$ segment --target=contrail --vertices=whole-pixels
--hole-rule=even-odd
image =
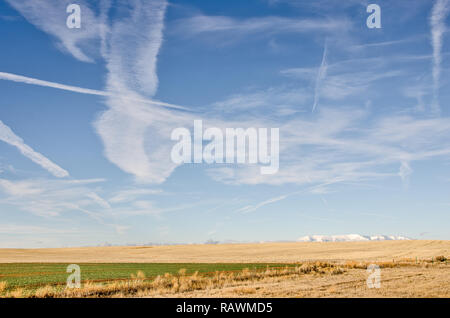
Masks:
[[[446,28],[445,24],[445,20],[449,13],[450,9],[450,0],[437,0],[432,8],[432,12],[430,17],[431,33],[432,37],[433,57],[433,67],[432,71],[433,79],[433,99],[432,110],[436,113],[440,113],[439,98],[439,92],[441,67],[441,63],[442,37],[444,33]]]
[[[55,176],[60,178],[69,176],[69,173],[65,170],[57,165],[41,154],[37,152],[25,143],[23,139],[18,136],[7,126],[0,120],[0,140],[9,144],[17,148],[23,155],[42,167],[48,171]]]
[[[327,56],[327,41],[325,41],[324,49],[322,59],[321,65],[320,65],[316,79],[314,95],[314,102],[312,110],[313,113],[319,101],[320,93],[320,85],[323,79],[325,78],[327,70],[327,60],[326,62]]]
[[[142,99],[132,98],[118,94],[110,92],[85,88],[57,83],[38,79],[28,77],[4,72],[0,72],[0,79],[23,83],[27,84],[53,88],[84,94],[103,96],[114,97],[118,97],[133,101],[140,102],[157,105],[165,107],[189,111],[189,109],[185,107],[153,100],[147,99]]]

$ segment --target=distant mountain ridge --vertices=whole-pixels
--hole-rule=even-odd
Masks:
[[[396,240],[409,240],[411,239],[403,236],[385,235],[374,235],[370,236],[357,234],[348,234],[344,235],[316,235],[304,236],[297,239],[298,242],[341,242],[364,241],[375,241]]]

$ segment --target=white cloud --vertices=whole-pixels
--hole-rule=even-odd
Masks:
[[[408,185],[409,180],[409,176],[411,175],[413,171],[408,162],[404,161],[402,161],[400,166],[399,171],[398,173],[402,180],[405,185]]]
[[[176,166],[170,159],[171,144],[168,139],[173,129],[193,120],[191,115],[184,113],[178,113],[163,109],[158,109],[151,105],[138,102],[130,102],[130,98],[134,100],[139,100],[146,96],[152,97],[155,93],[158,85],[158,80],[156,72],[157,58],[163,39],[164,18],[167,2],[163,0],[149,2],[145,1],[137,1],[130,5],[119,5],[116,9],[120,11],[123,15],[120,21],[114,22],[111,28],[112,32],[105,38],[109,48],[105,55],[108,70],[107,83],[107,90],[117,95],[106,99],[109,109],[102,114],[95,123],[95,127],[103,142],[105,156],[122,170],[135,176],[138,182],[151,183],[161,183],[172,173]],[[117,96],[127,96],[127,100]]]
[[[27,235],[31,235],[54,234],[71,234],[76,233],[79,231],[68,229],[58,229],[39,226],[28,225],[8,224],[0,224],[0,234],[4,234]]]
[[[212,118],[227,117],[235,118],[239,116],[248,118],[249,114],[269,114],[272,116],[287,116],[306,111],[305,104],[310,100],[311,96],[310,92],[305,88],[300,88],[296,86],[290,87],[271,87],[267,89],[262,89],[245,93],[234,94],[224,100],[214,103],[208,110],[208,117]]]
[[[334,101],[357,95],[364,97],[363,93],[366,93],[370,87],[378,81],[388,78],[399,77],[406,74],[403,69],[396,69],[393,67],[398,67],[398,63],[407,60],[412,57],[378,58],[370,58],[346,60],[330,64],[327,63],[327,50],[324,49],[321,66],[317,68],[293,68],[282,70],[280,74],[304,81],[310,81],[315,80],[314,97],[313,110],[317,105],[319,96]]]
[[[213,33],[223,32],[227,32],[239,37],[251,34],[262,33],[266,35],[269,34],[293,32],[295,33],[322,32],[346,32],[351,25],[347,20],[337,19],[298,19],[275,16],[241,19],[237,19],[225,16],[214,16],[198,15],[193,17],[181,19],[176,22],[176,28],[178,32],[193,35]]]
[[[150,196],[161,195],[162,191],[158,189],[153,189],[133,187],[129,187],[119,190],[107,190],[100,184],[106,180],[100,179],[77,179],[73,180],[61,179],[35,179],[9,180],[0,178],[0,211],[21,211],[53,220],[63,220],[67,221],[69,217],[73,217],[73,213],[78,213],[73,222],[78,223],[86,217],[100,226],[109,227],[119,234],[124,234],[130,227],[122,223],[129,217],[139,215],[149,215],[157,217],[163,213],[186,210],[194,205],[180,204],[172,206],[160,207],[156,201],[147,199]]]
[[[342,99],[349,96],[364,93],[372,83],[384,79],[404,75],[404,72],[399,70],[394,70],[378,73],[374,73],[367,71],[362,71],[350,72],[334,75],[329,75],[326,80],[323,81],[323,87],[321,88],[323,95],[329,99],[335,100]]]
[[[433,51],[433,70],[432,68],[433,78],[434,92],[433,111],[437,114],[440,110],[438,98],[440,85],[441,63],[442,59],[441,53],[442,47],[442,37],[445,31],[446,31],[445,20],[448,15],[450,11],[450,0],[436,0],[435,4],[434,4],[430,18],[431,31]]]
[[[137,181],[145,183],[161,183],[170,175],[177,165],[170,160],[170,155],[172,144],[169,139],[172,129],[181,126],[192,124],[193,120],[189,121],[192,117],[186,114],[175,114],[169,111],[146,107],[142,104],[122,102],[116,99],[112,99],[107,102],[111,108],[103,113],[95,123],[96,129],[104,144],[104,150],[105,156],[122,170],[135,176]]]
[[[129,5],[119,5],[115,8],[124,15],[119,21],[115,21],[111,27],[111,32],[106,39],[109,49],[105,56],[107,62],[108,74],[107,85],[109,90],[115,92],[120,92],[123,90],[132,89],[137,93],[150,96],[155,95],[158,85],[158,78],[156,72],[157,63],[157,58],[163,39],[164,20],[167,3],[165,0],[157,0],[153,1],[136,1]]]
[[[126,234],[131,227],[130,226],[120,225],[115,225],[114,227],[116,231],[117,234],[122,235]]]
[[[34,195],[38,195],[45,191],[34,182],[26,181],[15,181],[15,182],[4,179],[0,179],[0,188],[6,193],[12,196],[20,197],[25,196]]]
[[[274,185],[289,184],[307,185],[358,182],[381,178],[400,176],[406,177],[411,171],[406,169],[406,163],[450,155],[450,142],[447,137],[450,133],[450,123],[445,119],[419,119],[409,115],[393,115],[371,119],[369,111],[352,108],[337,110],[323,107],[315,119],[306,118],[295,118],[280,125],[280,168],[278,173],[272,176],[260,175],[257,168],[253,166],[235,167],[216,167],[208,169],[208,174],[215,180],[231,184],[270,184]],[[403,164],[402,174],[398,174],[397,164]]]
[[[86,194],[87,197],[91,199],[95,202],[100,206],[103,208],[107,209],[111,209],[111,207],[109,203],[104,199],[97,194],[98,193],[92,192],[90,192]]]
[[[6,1],[31,23],[40,29],[56,38],[59,47],[81,61],[86,62],[93,62],[93,58],[81,48],[89,48],[90,41],[100,40],[100,36],[103,26],[103,22],[97,17],[88,1],[80,0],[75,2],[81,6],[82,23],[80,29],[69,29],[66,25],[66,21],[69,14],[65,12],[68,5],[74,3],[72,0],[48,0],[44,1],[24,0],[19,1],[13,0]]]
[[[279,201],[286,199],[289,196],[287,195],[284,195],[280,196],[268,199],[254,205],[249,205],[244,207],[237,210],[237,212],[246,213],[252,212],[255,211],[260,208],[269,204],[272,204]]]
[[[128,187],[121,190],[106,189],[100,184],[105,180],[99,179],[82,179],[76,180],[56,179],[37,179],[9,180],[0,178],[0,211],[16,210],[55,220],[62,220],[67,221],[69,217],[73,217],[73,213],[78,213],[74,221],[79,222],[86,217],[100,226],[109,227],[119,234],[125,233],[129,226],[122,224],[128,217],[139,215],[149,215],[157,217],[165,212],[180,211],[193,207],[193,205],[182,204],[162,207],[155,201],[147,199],[151,195],[159,195],[163,193],[157,189],[133,188]]]
[[[395,45],[399,45],[411,42],[417,41],[421,38],[416,36],[411,38],[395,40],[378,42],[373,42],[361,44],[354,45],[350,48],[353,49],[358,50],[365,49],[372,49],[375,47],[386,47]]]
[[[17,148],[23,155],[42,167],[48,171],[55,176],[60,178],[69,176],[69,174],[67,171],[57,165],[41,154],[33,150],[31,147],[24,143],[23,139],[18,136],[7,126],[0,120],[0,140],[1,140]]]
[[[134,200],[139,197],[146,196],[155,195],[159,195],[163,193],[163,191],[159,189],[155,189],[135,188],[130,188],[132,189],[127,189],[119,191],[115,193],[110,197],[108,201],[112,203],[120,203],[129,202]]]
[[[425,107],[425,98],[430,90],[430,85],[417,84],[415,85],[409,86],[404,88],[403,92],[404,96],[409,98],[413,98],[415,99],[417,103],[413,109],[414,111],[419,112],[423,112],[426,110]]]
[[[0,195],[0,204],[12,206],[39,216],[48,217],[54,217],[59,216],[64,213],[74,211],[81,212],[100,222],[105,209],[105,205],[99,204],[99,196],[93,193],[97,191],[89,185],[96,184],[99,180],[68,180],[62,179],[58,180],[40,179],[12,180],[0,179]]]

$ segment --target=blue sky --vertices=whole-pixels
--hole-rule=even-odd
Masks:
[[[450,125],[448,104],[450,97],[448,75],[450,64],[449,19],[450,1],[372,1],[381,7],[382,29],[369,29],[366,25],[368,1],[286,1],[282,0],[174,1],[23,1],[7,0],[0,3],[0,247],[48,247],[159,242],[200,243],[210,239],[248,241],[293,240],[309,234],[390,234],[422,239],[449,239]],[[172,129],[192,126],[194,119],[201,119],[206,127],[276,127],[280,129],[280,169],[275,175],[261,175],[255,165],[175,164],[170,159]],[[66,28],[66,6],[72,2],[81,5],[81,29]]]

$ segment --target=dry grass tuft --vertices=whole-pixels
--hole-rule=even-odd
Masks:
[[[346,263],[345,261],[344,267],[351,269],[366,269],[367,267],[367,265],[363,263],[354,261],[347,261]]]
[[[245,286],[241,287],[239,287],[234,289],[233,291],[238,295],[249,295],[257,293],[257,292],[256,288]]]
[[[33,296],[39,298],[47,298],[54,297],[55,295],[55,290],[52,286],[46,285],[46,286],[39,288],[36,290]]]
[[[4,293],[5,292],[8,285],[8,283],[4,281],[0,281],[0,294]]]
[[[146,276],[144,272],[140,271],[139,271],[135,274],[131,274],[131,279],[135,281],[144,281],[146,278]]]
[[[346,271],[345,270],[339,267],[335,267],[337,268],[333,268],[331,272],[332,275],[337,275],[342,274]]]
[[[11,298],[20,298],[25,297],[25,292],[23,288],[18,288],[6,294],[6,297]]]

